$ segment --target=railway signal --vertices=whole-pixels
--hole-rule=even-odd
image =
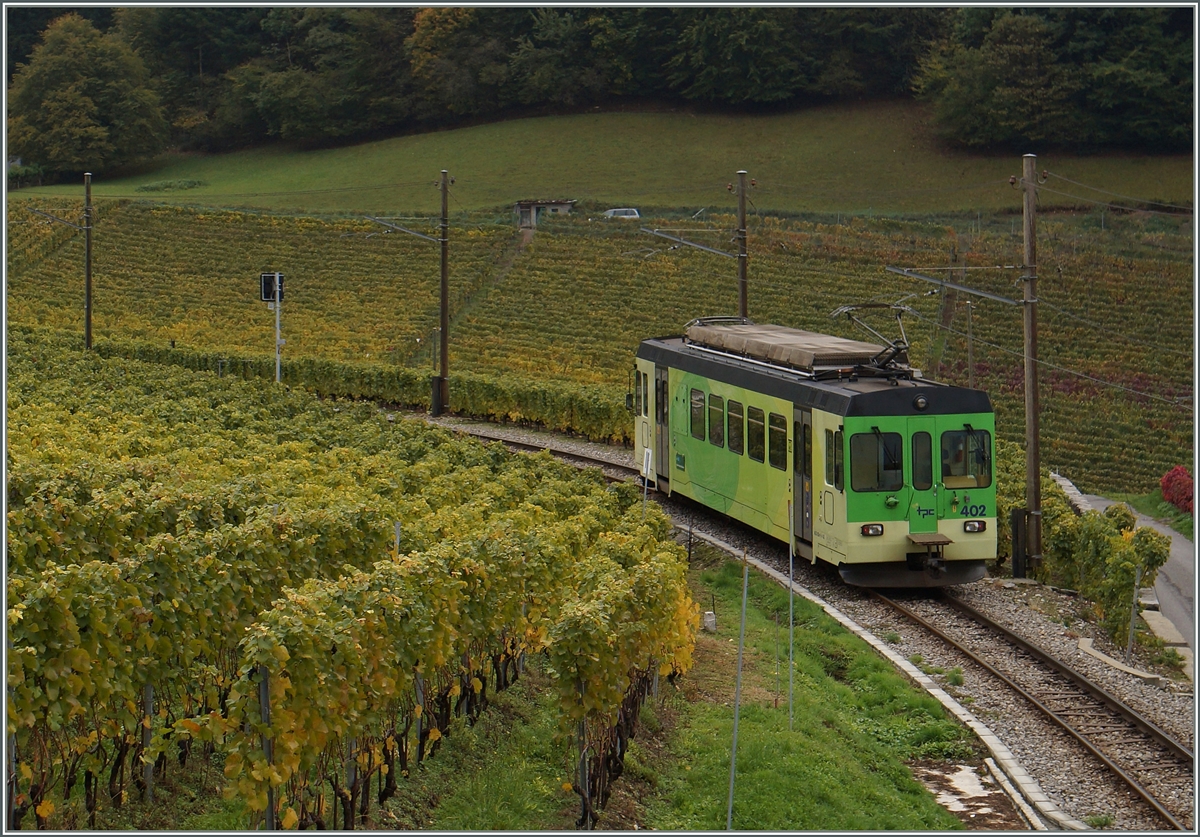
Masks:
[[[278,272],[265,272],[260,274],[260,295],[262,300],[268,302],[268,308],[275,311],[275,333],[276,383],[281,383],[281,349],[286,341],[281,338],[281,315],[282,301],[284,289],[283,285],[284,275]]]

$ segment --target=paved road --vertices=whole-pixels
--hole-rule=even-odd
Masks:
[[[1171,537],[1171,551],[1167,563],[1160,569],[1155,586],[1160,612],[1175,625],[1194,652],[1196,645],[1194,605],[1196,550],[1192,542],[1151,518],[1135,512],[1139,526],[1149,526]],[[1113,500],[1093,495],[1083,496],[1096,510],[1102,510],[1113,504]]]

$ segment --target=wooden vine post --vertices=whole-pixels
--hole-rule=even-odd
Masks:
[[[152,740],[152,726],[154,714],[154,695],[153,686],[148,683],[143,686],[143,708],[144,716],[141,733],[143,767],[143,797],[145,802],[149,803],[153,801],[153,781],[154,761],[149,756]]]
[[[584,830],[592,830],[592,824],[587,757],[586,710],[579,720],[577,732],[580,756],[578,769],[581,795],[581,810],[580,827]],[[582,709],[586,692],[586,684],[581,677],[578,682],[581,707]]]
[[[259,696],[261,711],[261,719],[264,726],[269,728],[270,720],[269,672],[266,666],[259,665],[258,670],[260,678],[259,687]],[[276,830],[274,789],[268,781],[266,819],[265,830]],[[266,731],[262,738],[262,746],[268,765],[273,764],[273,743]]]

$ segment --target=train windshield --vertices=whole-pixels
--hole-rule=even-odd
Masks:
[[[992,477],[990,432],[983,430],[974,430],[968,426],[963,429],[943,432],[941,440],[942,480],[947,488],[980,487],[990,487]]]
[[[903,486],[902,451],[902,436],[897,433],[883,433],[873,427],[873,432],[853,435],[850,440],[851,486],[854,491],[894,491]]]

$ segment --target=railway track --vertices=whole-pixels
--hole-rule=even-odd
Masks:
[[[609,482],[619,482],[633,479],[640,474],[638,469],[628,465],[623,465],[610,460],[591,456],[575,451],[570,451],[545,444],[533,444],[474,431],[461,431],[482,441],[493,442],[500,442],[511,449],[526,452],[538,452],[545,451],[556,457],[581,467],[596,467],[602,471]]]
[[[954,648],[1026,700],[1087,751],[1149,807],[1165,827],[1189,832],[1193,828],[1194,757],[1191,749],[1096,684],[1047,653],[943,591],[919,603],[924,613],[872,590],[872,595]]]

